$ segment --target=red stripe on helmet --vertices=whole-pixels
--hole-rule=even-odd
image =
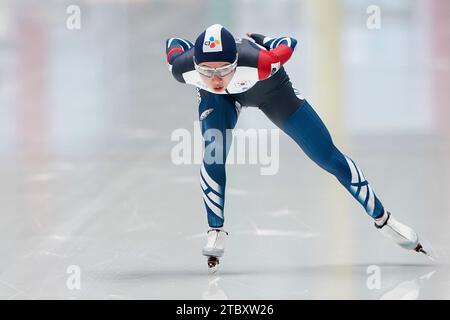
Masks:
[[[167,57],[167,62],[171,61],[170,60],[170,56],[175,53],[179,52],[183,52],[185,51],[181,48],[179,47],[175,47],[171,49],[167,54],[166,59]]]

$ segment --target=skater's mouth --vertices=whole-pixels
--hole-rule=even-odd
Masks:
[[[224,87],[222,86],[220,87],[214,87],[214,91],[219,92],[223,91]]]

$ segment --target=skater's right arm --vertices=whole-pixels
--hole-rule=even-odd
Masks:
[[[176,80],[182,83],[186,83],[186,82],[183,76],[184,73],[194,70],[193,57],[193,43],[188,40],[183,39],[179,38],[171,38],[166,40],[166,59],[169,69]]]

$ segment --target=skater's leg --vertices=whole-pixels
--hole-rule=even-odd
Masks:
[[[361,170],[354,161],[337,149],[326,127],[320,118],[307,101],[302,99],[292,87],[288,81],[277,93],[270,96],[260,108],[274,123],[296,141],[296,142],[313,161],[321,167],[335,176],[340,182],[359,202],[370,216],[375,219],[375,226],[385,235],[393,240],[403,248],[423,253],[431,257],[422,247],[417,234],[414,230],[396,220],[390,213],[386,211],[369,184]]]
[[[328,130],[318,115],[305,99],[301,101],[299,108],[280,125],[281,129],[291,137],[314,162],[322,168],[335,176],[340,182],[354,197],[365,209],[368,215],[375,219],[384,215],[384,207],[374,192],[362,171],[352,159],[342,153],[334,144]]]
[[[199,90],[200,101],[199,108],[199,116],[204,143],[204,152],[203,161],[200,174],[200,182],[204,201],[207,213],[208,225],[212,228],[221,228],[224,223],[225,188],[226,182],[225,164],[232,138],[231,131],[236,125],[238,114],[234,101],[230,96],[212,94],[203,90]]]
[[[383,206],[371,188],[362,171],[352,159],[342,153],[334,144],[328,130],[318,115],[305,99],[297,111],[284,122],[282,129],[293,139],[314,162],[327,171],[335,176],[340,182],[358,201],[365,209],[370,216],[376,219],[383,215],[384,211]]]

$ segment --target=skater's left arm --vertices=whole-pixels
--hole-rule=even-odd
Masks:
[[[255,43],[265,48],[267,50],[261,49],[258,61],[258,72],[259,80],[264,80],[269,78],[277,72],[291,57],[297,45],[297,41],[292,37],[271,38],[255,33],[247,33],[247,36],[253,39]]]
[[[285,37],[271,38],[260,34],[254,33],[247,33],[247,36],[253,39],[257,44],[262,46],[268,50],[272,54],[276,56],[282,65],[283,65],[289,60],[297,46],[297,40],[291,37]]]

